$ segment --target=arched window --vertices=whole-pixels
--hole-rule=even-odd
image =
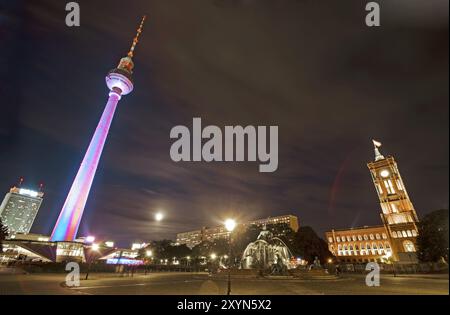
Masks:
[[[417,231],[416,230],[412,230],[412,234],[415,238],[417,235]]]
[[[414,244],[411,241],[407,240],[403,242],[403,246],[405,251],[408,252],[414,252],[416,251],[415,248]]]
[[[333,243],[333,241],[332,237],[329,237],[329,239],[328,237],[329,243]]]
[[[412,237],[412,234],[410,230],[407,230],[407,233],[408,237]]]
[[[372,249],[377,249],[377,247],[376,243],[372,243]]]
[[[347,235],[347,241],[351,242],[349,241],[351,241],[351,237]]]
[[[383,249],[383,245],[380,241],[379,246],[378,244],[379,249]]]
[[[365,235],[363,236],[364,240],[368,240],[368,238],[367,234],[363,234]]]
[[[338,250],[341,251],[342,249],[342,245],[339,244],[338,246]]]
[[[369,236],[372,241],[374,239],[374,235],[373,234],[369,234],[371,235]]]
[[[337,242],[340,242],[340,237],[338,235],[336,238]]]
[[[355,241],[356,241],[356,235],[352,235],[352,240]]]
[[[406,231],[403,230],[402,232],[402,236],[405,237],[407,237],[407,235]]]
[[[370,243],[366,243],[366,249],[369,250],[371,249]]]
[[[387,237],[386,233],[382,233],[382,237],[383,239],[387,239]]]
[[[392,236],[395,238],[397,238],[397,232],[396,231],[392,231]]]
[[[361,241],[362,240],[362,236],[360,235],[358,235],[358,240]]]
[[[376,239],[379,240],[380,239],[380,235],[378,232],[376,235]]]

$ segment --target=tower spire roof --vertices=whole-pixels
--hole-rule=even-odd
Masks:
[[[143,29],[143,26],[146,19],[146,15],[145,14],[142,18],[141,22],[134,38],[132,44],[128,53],[127,56],[131,58],[134,56],[134,51],[137,44],[139,40],[139,37]]]
[[[143,26],[146,19],[146,15],[144,15],[138,28],[129,51],[127,55],[120,60],[119,64],[116,69],[112,70],[113,71],[118,71],[122,74],[126,76],[131,80],[131,76],[133,72],[134,64],[132,58],[134,55],[134,51],[137,44],[139,40],[140,35],[143,29]]]
[[[382,143],[372,139],[372,141],[374,145],[375,157],[375,161],[377,161],[381,160],[385,158],[381,153],[379,149],[379,147],[381,147]]]

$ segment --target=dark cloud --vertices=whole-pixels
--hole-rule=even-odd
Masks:
[[[246,219],[286,213],[298,214],[301,224],[311,225],[321,233],[329,228],[379,223],[379,206],[365,163],[373,158],[370,138],[383,141],[383,151],[396,157],[409,192],[420,215],[448,205],[448,1],[432,1],[424,7],[417,1],[382,1],[382,27],[375,29],[364,26],[365,10],[362,1],[329,2],[309,1],[129,1],[125,10],[121,1],[79,1],[82,11],[81,28],[69,28],[64,25],[64,2],[47,0],[28,3],[19,1],[0,17],[11,27],[2,33],[4,40],[1,56],[3,81],[8,83],[0,118],[2,142],[0,184],[3,190],[20,175],[47,183],[47,196],[33,231],[50,232],[107,98],[104,75],[125,54],[141,15],[150,15],[135,57],[135,91],[122,99],[113,123],[81,227],[83,233],[93,232],[125,243],[132,240],[175,236],[176,232],[215,224],[231,212]],[[258,173],[257,163],[175,163],[170,160],[170,129],[177,124],[190,125],[196,116],[202,117],[203,125],[278,125],[280,137],[279,170],[271,174]],[[152,214],[159,209],[165,209],[168,218],[162,223],[153,223]]]

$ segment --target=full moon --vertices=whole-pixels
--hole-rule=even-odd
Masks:
[[[162,213],[159,212],[155,214],[155,220],[157,221],[161,221],[163,218],[164,217]]]

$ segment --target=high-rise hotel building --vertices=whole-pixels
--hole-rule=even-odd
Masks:
[[[42,202],[44,193],[18,187],[12,187],[5,197],[0,206],[0,217],[4,225],[8,227],[9,234],[22,233],[29,233]]]
[[[330,251],[335,255],[340,262],[367,262],[374,261],[381,262],[385,261],[410,262],[416,262],[416,238],[418,234],[417,224],[419,220],[409,196],[395,160],[392,156],[383,157],[379,149],[382,144],[374,140],[375,160],[367,164],[378,196],[381,208],[381,226],[369,226],[347,229],[333,229],[325,234]]]

